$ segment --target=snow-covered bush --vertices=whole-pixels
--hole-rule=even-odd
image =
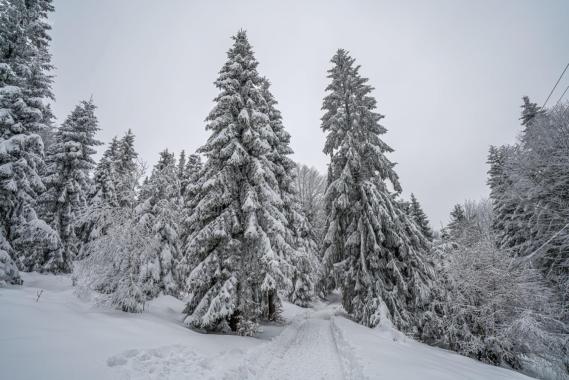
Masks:
[[[127,208],[117,208],[111,211],[112,223],[107,229],[107,233],[88,244],[89,256],[76,263],[74,276],[78,288],[78,292],[84,294],[86,289],[95,291],[99,293],[98,299],[103,304],[128,312],[139,312],[143,310],[149,294],[155,294],[154,289],[155,285],[160,279],[160,267],[155,254],[158,248],[156,241],[153,236],[151,226],[138,222],[136,212]]]
[[[479,360],[498,365],[503,365],[533,373],[532,364],[537,361],[546,362],[560,374],[567,363],[567,327],[559,319],[561,315],[560,301],[545,280],[540,270],[519,262],[506,250],[498,248],[497,239],[493,231],[492,207],[489,201],[477,203],[469,202],[459,209],[464,211],[461,218],[454,218],[451,237],[437,244],[435,251],[439,259],[440,276],[446,278],[448,292],[447,337],[450,348]]]

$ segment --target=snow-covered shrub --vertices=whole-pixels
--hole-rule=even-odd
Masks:
[[[85,293],[85,288],[99,293],[99,301],[103,304],[108,305],[127,312],[139,312],[143,310],[149,294],[155,294],[154,289],[160,278],[160,267],[155,255],[157,248],[156,241],[153,237],[150,226],[138,222],[135,212],[127,208],[117,208],[111,211],[112,223],[105,234],[89,243],[87,248],[90,253],[87,257],[76,263],[76,270],[74,274],[80,293]]]
[[[454,350],[482,361],[497,365],[507,366],[532,373],[532,362],[545,361],[560,374],[567,363],[567,327],[559,319],[561,315],[560,301],[545,280],[540,270],[518,261],[507,251],[497,247],[497,239],[493,232],[492,205],[486,201],[477,204],[470,202],[461,208],[464,212],[462,218],[455,218],[450,239],[439,243],[435,248],[440,261],[440,275],[447,280],[448,296],[448,325],[446,331],[449,346]]]

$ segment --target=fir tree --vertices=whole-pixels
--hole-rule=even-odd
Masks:
[[[257,71],[257,62],[244,30],[233,37],[234,43],[215,83],[221,93],[215,98],[216,105],[207,118],[207,128],[212,133],[206,144],[198,150],[208,158],[200,174],[200,187],[189,208],[193,211],[187,221],[189,231],[185,249],[193,268],[188,280],[191,292],[186,311],[186,325],[213,330],[232,330],[244,334],[252,334],[265,309],[270,316],[278,305],[278,285],[286,277],[281,269],[285,260],[271,243],[277,241],[286,245],[285,228],[287,221],[282,209],[282,201],[270,156],[277,138],[266,113],[267,105],[262,92],[263,81]]]
[[[316,251],[317,247],[312,229],[303,211],[296,187],[296,165],[289,156],[293,152],[290,146],[290,135],[286,131],[282,122],[282,116],[277,107],[277,102],[270,90],[270,83],[267,78],[263,78],[262,94],[267,104],[267,112],[272,130],[277,138],[273,144],[272,152],[269,156],[277,181],[285,218],[286,218],[285,233],[286,244],[282,244],[279,240],[271,242],[272,246],[277,248],[280,252],[280,256],[287,258],[287,281],[282,284],[282,288],[289,288],[289,300],[298,305],[306,307],[313,297],[315,284],[318,280],[319,265]],[[274,315],[264,315],[269,319],[273,319]]]
[[[493,220],[493,230],[495,231],[499,246],[503,248],[510,249],[518,246],[527,240],[526,230],[526,226],[518,221],[521,199],[515,196],[513,189],[513,181],[510,175],[513,155],[515,154],[513,147],[503,146],[498,147],[490,146],[489,153],[487,162],[490,167],[488,173],[488,184],[490,188],[490,197],[492,201],[494,217]]]
[[[464,230],[464,226],[466,222],[466,215],[464,209],[461,204],[456,204],[453,209],[450,213],[450,221],[448,225],[445,230],[449,232],[444,235],[448,238],[455,238],[461,235]]]
[[[118,203],[120,207],[135,207],[138,185],[138,180],[141,175],[138,160],[138,154],[134,148],[134,142],[135,136],[129,128],[125,135],[117,142],[117,146],[113,150],[112,154],[114,161],[113,162],[116,174],[115,181],[115,189],[117,196]]]
[[[181,192],[182,196],[186,199],[192,197],[194,193],[194,188],[199,176],[202,166],[201,157],[196,154],[192,154],[188,156],[186,163],[182,167],[180,161],[179,166],[180,170],[184,169],[181,175]]]
[[[522,126],[528,126],[534,120],[536,116],[544,115],[544,111],[535,103],[531,102],[528,96],[522,96],[523,103],[522,107],[522,113],[520,118]]]
[[[419,226],[420,230],[427,239],[427,240],[432,241],[433,239],[433,232],[429,225],[429,221],[420,204],[413,193],[410,197],[411,201],[409,208],[410,214],[417,225]]]
[[[332,59],[333,66],[328,75],[331,81],[327,88],[328,93],[323,103],[322,129],[327,133],[324,153],[331,156],[329,184],[326,193],[327,227],[324,260],[326,266],[335,273],[342,291],[342,303],[345,309],[357,321],[367,326],[375,326],[389,318],[398,328],[414,331],[421,328],[420,322],[430,305],[433,267],[424,257],[426,241],[389,191],[386,181],[390,181],[397,193],[401,191],[398,178],[385,154],[393,150],[379,138],[387,130],[378,123],[383,116],[376,112],[376,100],[370,95],[372,88],[359,73],[359,68],[345,50],[339,50]]]
[[[81,213],[87,206],[90,171],[94,168],[95,162],[92,157],[96,152],[94,147],[101,144],[94,138],[97,131],[97,119],[94,112],[96,107],[91,100],[81,102],[55,133],[53,143],[48,151],[46,173],[43,178],[47,189],[41,196],[39,201],[42,206],[42,216],[54,229],[59,235],[63,244],[63,258],[66,267],[70,269],[70,263],[77,255],[79,248],[79,242],[76,235],[75,227]]]
[[[147,262],[143,263],[141,278],[143,290],[148,298],[155,298],[160,292],[175,296],[179,294],[180,280],[175,273],[175,266],[180,257],[179,237],[178,228],[180,221],[180,183],[174,155],[166,150],[160,153],[160,158],[146,184],[142,188],[142,192],[148,196],[142,199],[141,204],[136,208],[139,216],[139,223],[147,225],[155,242],[156,251],[149,254]]]
[[[7,242],[5,238],[6,234],[4,232],[0,232],[0,287],[3,287],[9,284],[16,285],[21,285],[23,282],[20,276],[19,271],[15,263],[12,259],[12,249],[11,245]]]
[[[115,163],[118,147],[118,138],[113,138],[107,149],[104,152],[95,169],[92,188],[92,192],[88,196],[87,206],[77,222],[77,234],[80,240],[81,244],[79,255],[82,258],[89,255],[91,251],[89,244],[95,240],[105,235],[108,228],[112,222],[112,214],[113,210],[119,207],[117,192],[116,190],[117,178]]]
[[[43,144],[39,133],[49,128],[53,117],[48,102],[53,96],[51,89],[52,78],[49,73],[52,68],[50,61],[51,57],[48,49],[50,38],[48,34],[50,27],[47,21],[48,13],[54,10],[50,0],[23,1],[11,0],[0,2],[0,219],[2,239],[15,259],[20,269],[57,272],[67,270],[61,250],[61,243],[56,233],[44,222],[38,218],[34,209],[36,198],[45,188],[39,176],[39,172],[43,165]]]
[[[185,178],[186,170],[186,155],[184,150],[182,150],[178,161],[178,180],[180,183],[180,195],[183,196],[185,191],[185,188],[187,184],[187,179]]]

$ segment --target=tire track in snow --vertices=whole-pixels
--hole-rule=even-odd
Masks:
[[[341,360],[343,373],[346,379],[361,380],[369,380],[369,378],[363,374],[363,367],[355,355],[354,348],[348,343],[340,329],[334,321],[338,317],[333,316],[330,321],[330,328],[334,341],[335,346],[338,352],[338,355]]]

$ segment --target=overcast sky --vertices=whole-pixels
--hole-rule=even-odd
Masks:
[[[383,139],[396,150],[390,157],[397,165],[405,196],[414,191],[435,227],[446,221],[452,205],[465,199],[479,199],[487,195],[485,160],[489,144],[513,143],[520,129],[518,118],[522,95],[528,95],[541,105],[569,58],[569,1],[374,1],[257,1],[55,0],[56,11],[52,18],[53,56],[56,67],[56,115],[61,122],[76,103],[93,95],[101,128],[99,138],[105,142],[131,128],[137,136],[136,147],[148,165],[154,164],[161,149],[194,151],[208,139],[203,122],[212,107],[212,100],[217,93],[213,83],[231,45],[230,37],[241,28],[246,29],[259,63],[259,72],[270,79],[295,151],[294,159],[326,172],[327,159],[322,153],[324,136],[320,129],[321,104],[327,82],[326,73],[331,58],[337,48],[347,48],[362,67],[361,74],[370,78],[387,133]],[[555,103],[569,82],[567,75],[550,102]]]

